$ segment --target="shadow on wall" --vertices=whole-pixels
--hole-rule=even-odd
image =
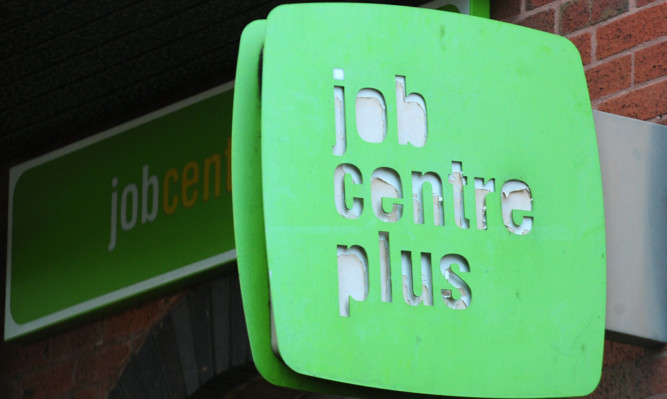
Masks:
[[[153,398],[193,399],[226,398],[334,398],[334,396],[321,395],[275,386],[263,379],[258,373],[253,363],[249,345],[242,306],[238,277],[235,271],[199,285],[172,307],[169,313],[152,328],[143,344],[132,356],[121,377],[109,394],[108,399]]]

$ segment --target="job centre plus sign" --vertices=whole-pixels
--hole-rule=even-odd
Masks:
[[[383,165],[372,171],[362,171],[351,162],[343,161],[334,169],[334,202],[339,216],[348,219],[358,219],[370,204],[371,211],[381,222],[396,223],[403,217],[404,209],[412,205],[412,217],[415,226],[425,225],[424,208],[429,202],[432,207],[433,225],[446,227],[452,223],[444,221],[445,205],[442,175],[434,171],[408,171],[412,201],[404,201],[404,184],[399,171]],[[370,143],[383,143],[387,137],[387,110],[384,93],[372,88],[358,90],[355,103],[355,128],[350,130],[346,125],[344,69],[334,69],[335,139],[332,153],[336,157],[346,158],[349,131],[356,131],[363,141]],[[360,245],[337,245],[339,315],[345,317],[350,317],[350,298],[359,301],[366,300],[369,292],[369,267],[366,249]],[[427,101],[418,93],[406,93],[406,76],[395,76],[395,85],[398,145],[425,148],[428,144]],[[500,195],[502,219],[507,230],[518,235],[529,234],[533,226],[533,218],[525,215],[517,225],[513,211],[532,211],[532,195],[528,183],[518,180],[508,180],[502,184]],[[460,292],[454,296],[451,289],[441,289],[440,294],[443,301],[452,309],[465,309],[471,305],[472,289],[463,278],[452,270],[452,265],[458,265],[460,274],[470,272],[471,266],[463,255],[444,252],[439,261],[441,274],[448,283]],[[411,306],[422,304],[433,307],[434,301],[431,253],[421,252],[422,289],[419,297],[413,292],[412,251],[400,250],[403,299]],[[463,175],[462,162],[451,160],[451,171],[446,180],[452,187],[452,202],[455,226],[460,229],[471,229],[470,222],[465,216],[464,193],[469,180]],[[381,300],[385,302],[392,302],[390,247],[389,231],[379,230],[378,237]],[[487,230],[486,197],[496,190],[495,179],[474,177],[476,229]],[[370,192],[370,201],[362,196],[356,197],[350,192]],[[370,175],[370,190],[358,190],[366,183],[364,177]],[[429,186],[431,199],[425,200],[424,190]],[[388,210],[382,203],[392,205]],[[359,186],[355,191],[352,186]]]

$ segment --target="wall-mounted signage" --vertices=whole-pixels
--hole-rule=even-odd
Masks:
[[[428,394],[488,397],[546,397],[584,395],[594,389],[600,377],[605,317],[605,231],[601,181],[594,127],[584,74],[576,48],[566,39],[512,25],[445,12],[391,6],[329,4],[284,6],[274,10],[266,20],[250,24],[242,37],[238,66],[234,118],[234,198],[238,259],[248,326],[255,362],[266,378],[275,383],[309,389],[349,389],[352,385]]]
[[[231,203],[230,143],[232,88],[230,84],[199,95],[64,148],[14,167],[10,171],[9,221],[5,326],[5,339],[16,337],[113,304],[197,274],[235,258]]]

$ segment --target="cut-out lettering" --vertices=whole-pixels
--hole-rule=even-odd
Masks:
[[[453,194],[454,216],[455,222],[459,228],[469,229],[469,221],[465,216],[464,201],[463,186],[467,184],[466,178],[462,174],[462,166],[461,162],[452,162],[452,173],[448,177],[448,181],[453,187]]]
[[[354,165],[348,164],[341,164],[335,169],[334,176],[334,199],[338,213],[342,216],[349,219],[355,219],[359,217],[363,209],[363,198],[352,197],[352,206],[348,209],[346,202],[345,175],[351,175],[352,184],[362,184],[362,177],[361,173]]]
[[[406,80],[404,76],[395,76],[396,88],[396,104],[398,128],[398,142],[403,145],[410,144],[416,147],[424,147],[427,139],[427,122],[426,105],[424,99],[420,94],[412,93],[406,96]]]
[[[359,91],[356,98],[356,125],[359,136],[365,141],[371,143],[381,143],[385,139],[387,132],[386,104],[383,96],[378,90],[366,88]]]
[[[340,86],[334,86],[334,98],[335,120],[335,132],[336,142],[333,148],[333,155],[340,156],[344,154],[346,150],[346,134],[345,111],[344,88]]]
[[[491,192],[495,192],[495,184],[494,179],[491,179],[484,184],[484,179],[480,178],[474,178],[475,190],[476,212],[476,221],[477,229],[482,230],[487,230],[487,217],[486,196]]]
[[[338,278],[339,302],[339,315],[345,317],[350,317],[350,298],[359,301],[363,301],[367,298],[369,289],[368,268],[368,262],[366,254],[362,247],[355,245],[348,247],[338,245],[337,250]]]
[[[350,307],[351,299],[359,302],[367,300],[370,292],[369,272],[370,266],[365,249],[358,245],[347,246],[338,244],[337,252],[339,316],[350,317]],[[400,250],[400,269],[394,272],[400,272],[403,298],[408,305],[415,306],[422,304],[426,306],[434,306],[434,298],[432,256],[431,252],[420,252],[419,265],[413,264],[415,252],[408,250]],[[443,289],[439,292],[443,301],[449,308],[460,310],[470,306],[472,296],[470,287],[461,277],[461,273],[470,273],[470,267],[468,262],[463,256],[456,254],[446,254],[440,260],[440,271],[447,282],[456,289],[453,295],[452,289]],[[386,231],[378,231],[379,263],[380,274],[379,283],[379,299],[384,303],[392,303],[390,234]],[[421,273],[421,288],[414,278]],[[452,265],[459,265],[457,273],[452,270]],[[378,293],[377,286],[372,291]]]
[[[529,233],[532,229],[533,221],[533,217],[523,217],[522,223],[518,225],[514,223],[513,214],[513,210],[532,211],[532,198],[530,189],[526,183],[516,180],[511,180],[504,183],[501,191],[502,213],[503,221],[507,229],[511,232],[518,235],[524,235]]]
[[[403,205],[395,202],[391,204],[391,212],[385,212],[383,204],[383,199],[402,199],[402,189],[400,177],[395,170],[388,168],[378,168],[372,173],[371,182],[371,200],[373,211],[378,218],[386,222],[395,222],[401,219],[402,213]]]
[[[532,193],[527,183],[517,180],[499,182],[500,199],[495,190],[495,177],[474,177],[474,184],[467,185],[467,178],[463,174],[461,161],[451,161],[451,174],[446,170],[435,169],[425,172],[410,169],[398,171],[389,167],[381,167],[363,162],[364,173],[352,163],[340,163],[334,170],[334,201],[337,212],[346,219],[361,219],[364,204],[370,205],[375,216],[383,222],[394,223],[400,222],[404,207],[412,205],[413,223],[422,226],[417,228],[435,232],[429,222],[444,229],[470,229],[471,221],[466,217],[465,198],[474,210],[477,230],[489,230],[489,222],[503,223],[510,232],[519,235],[528,234],[533,228],[532,206]],[[389,132],[387,116],[393,111],[394,102],[387,103],[381,91],[368,87],[355,92],[345,92],[345,71],[340,68],[333,68],[335,140],[332,150],[333,156],[344,156],[348,151],[347,133],[356,131],[361,140],[353,139],[351,146],[359,146],[362,151],[390,151],[381,158],[389,161],[394,157],[419,157],[419,152],[405,147],[402,154],[392,154],[390,143],[384,143]],[[434,306],[433,276],[431,252],[418,252],[413,248],[403,248],[402,244],[390,243],[390,227],[377,229],[379,278],[373,290],[384,304],[393,302],[392,281],[391,248],[400,249],[400,268],[403,299],[412,306]],[[422,95],[408,90],[405,76],[395,75],[396,129],[391,125],[391,133],[396,132],[399,146],[425,147],[428,137],[428,123],[426,101]],[[350,317],[350,300],[365,301],[370,292],[368,258],[364,247],[337,245],[339,316]],[[471,303],[471,288],[461,276],[471,271],[468,262],[462,255],[449,253],[440,258],[440,270],[451,289],[441,289],[440,295],[444,303],[451,309],[467,309]],[[167,171],[162,184],[164,214],[173,213],[179,203],[185,207],[196,201],[198,178],[196,168],[186,165],[183,174]],[[115,246],[117,223],[124,229],[136,222],[137,186],[128,185],[124,190],[116,189],[116,178],[112,183],[112,218],[110,250]],[[150,190],[158,192],[157,182],[145,168],[142,188],[141,220],[153,218],[155,205],[150,209]],[[444,193],[447,183],[451,184],[451,207],[456,227],[445,225]],[[487,214],[487,200],[500,201],[501,217],[489,218]],[[354,125],[347,126],[345,102],[346,93],[350,102],[353,98]],[[401,179],[407,172],[412,177],[406,190],[412,190],[412,198],[405,192],[405,200]],[[414,281],[421,265],[421,290],[419,295],[414,294],[419,284]],[[175,189],[181,184],[181,196],[168,197],[173,184]],[[371,220],[366,218],[358,221],[369,227]],[[412,263],[417,257],[420,253],[420,266]],[[394,277],[399,273],[397,260],[395,264]],[[406,225],[410,221],[404,221],[392,228]],[[205,174],[205,183],[208,190],[208,178]],[[208,191],[204,191],[204,198],[208,199]],[[383,143],[381,147],[368,145]],[[435,250],[430,243],[427,250]],[[446,252],[446,246],[438,255]],[[205,163],[206,171],[211,166]],[[393,257],[398,260],[398,251]],[[395,164],[405,166],[402,161]]]
[[[437,174],[430,172],[424,173],[416,172],[412,172],[413,213],[413,219],[415,224],[425,224],[424,207],[424,203],[427,201],[432,203],[434,225],[438,225],[442,226],[444,222],[443,195],[443,190],[441,180]],[[428,196],[429,200],[426,200],[423,192],[425,183],[429,184],[431,188],[430,192]]]
[[[422,95],[415,93],[407,93],[405,76],[395,76],[396,92],[396,104],[398,143],[402,145],[411,145],[418,148],[425,147],[428,136],[426,103]],[[355,103],[355,113],[356,129],[361,139],[369,143],[380,143],[384,141],[387,135],[387,106],[383,93],[373,88],[363,88],[357,92]],[[345,89],[343,85],[345,74],[343,69],[333,68],[333,79],[338,82],[334,86],[335,143],[332,149],[333,155],[340,156],[347,151],[347,131],[345,113]]]
[[[452,265],[457,264],[461,273],[466,273],[470,272],[470,268],[468,262],[463,256],[455,254],[448,254],[441,259],[440,266],[441,273],[448,282],[460,292],[460,299],[454,299],[452,295],[452,291],[448,289],[441,290],[442,299],[447,305],[449,307],[453,309],[465,309],[470,306],[471,300],[471,290],[467,283],[451,270]]]
[[[411,259],[412,255],[410,251],[401,251],[402,280],[403,292],[403,296],[406,303],[412,306],[416,306],[423,302],[427,306],[433,306],[432,272],[431,263],[431,255],[428,253],[421,253],[421,295],[417,296],[414,293],[412,260]]]
[[[381,294],[382,302],[392,302],[391,274],[390,253],[388,232],[379,231],[379,250],[380,268],[381,290]]]

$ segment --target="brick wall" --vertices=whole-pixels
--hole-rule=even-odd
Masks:
[[[46,338],[2,345],[0,349],[0,398],[5,399],[29,398],[34,399],[56,399],[61,398],[84,399],[105,399],[109,391],[116,383],[132,354],[140,348],[153,324],[163,317],[180,295],[175,295],[144,303],[103,319],[92,322]]]
[[[648,349],[633,345],[606,340],[604,350],[602,378],[596,390],[585,398],[594,399],[662,399],[667,398],[667,347]]]
[[[492,18],[561,35],[570,39],[579,49],[585,69],[593,108],[603,111],[662,124],[667,124],[667,1],[658,0],[491,0],[491,13]]]

